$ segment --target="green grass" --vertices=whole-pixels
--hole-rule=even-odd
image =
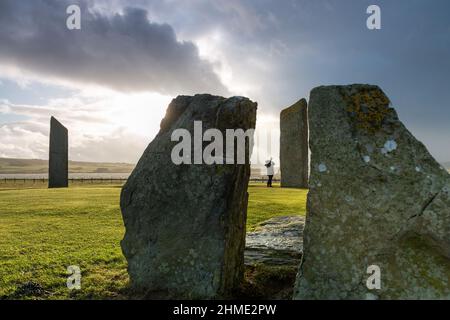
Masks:
[[[24,188],[0,187],[0,298],[41,299],[118,299],[127,297],[128,276],[126,270],[126,262],[121,252],[119,243],[123,236],[124,229],[119,207],[120,186],[104,185],[74,186],[68,189]],[[260,184],[252,184],[249,188],[249,201],[247,230],[253,230],[258,223],[274,216],[304,214],[305,208],[306,190],[273,188],[269,189]],[[82,290],[69,291],[66,286],[66,268],[71,265],[79,265],[82,272]],[[38,295],[32,293],[20,292],[20,288],[28,282],[39,284],[46,292]]]
[[[267,188],[263,183],[257,184],[256,183],[249,186],[249,199],[247,219],[247,231],[252,231],[261,222],[277,216],[304,215],[306,211],[306,199],[307,189],[281,188],[280,189],[279,184],[274,184],[274,188]]]

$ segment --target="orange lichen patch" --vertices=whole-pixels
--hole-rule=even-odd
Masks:
[[[376,88],[367,88],[359,91],[358,93],[350,95],[346,94],[343,95],[345,101],[347,105],[347,111],[355,122],[358,128],[367,130],[370,133],[374,133],[382,128],[383,121],[393,110],[389,107],[390,101],[382,91]]]

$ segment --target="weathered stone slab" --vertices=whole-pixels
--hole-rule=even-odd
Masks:
[[[280,155],[281,187],[287,187],[308,188],[308,154],[309,150],[308,143],[308,126],[307,103],[305,99],[302,99],[290,107],[283,110],[280,115]]]
[[[57,120],[51,116],[50,127],[49,161],[48,184],[48,188],[57,188],[68,187],[68,130]]]
[[[256,265],[260,264],[272,266],[282,265],[283,266],[290,265],[297,266],[299,265],[303,249],[303,232],[305,220],[303,216],[282,216],[275,217],[261,223],[255,231],[246,234],[245,261],[245,265]]]
[[[246,215],[248,195],[247,190],[250,172],[249,157],[246,164],[208,165],[204,164],[194,165],[174,165],[171,160],[172,148],[178,143],[170,141],[172,133],[175,129],[184,128],[194,136],[194,121],[202,121],[204,131],[210,128],[217,128],[225,135],[226,129],[250,129],[255,127],[257,104],[246,98],[236,97],[227,99],[209,95],[197,95],[193,97],[181,95],[172,101],[161,124],[161,130],[145,151],[124,187],[121,196],[121,206],[126,232],[121,244],[123,252],[128,261],[128,270],[132,287],[137,290],[147,292],[148,298],[203,299],[225,297],[239,285],[243,277]]]
[[[450,176],[428,152],[424,145],[415,139],[399,120],[387,97],[377,86],[363,85],[318,87],[311,91],[309,107],[311,162],[310,189],[308,196],[306,224],[304,234],[304,253],[298,275],[294,298],[301,299],[450,299]],[[367,272],[369,266],[378,266],[380,270],[380,289],[377,289],[373,271]]]

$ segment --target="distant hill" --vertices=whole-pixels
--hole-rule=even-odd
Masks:
[[[0,158],[0,174],[43,174],[48,172],[48,160],[29,159]],[[135,166],[135,164],[123,163],[111,163],[91,162],[69,161],[69,172],[72,173],[131,173]]]
[[[48,160],[32,159],[24,159],[0,158],[0,174],[45,174],[48,170]],[[113,163],[91,162],[69,161],[69,173],[131,173],[135,166],[135,164],[125,163]],[[262,165],[251,165],[251,177],[265,176],[265,167]],[[450,162],[441,163],[446,169],[450,171]],[[276,168],[276,173],[274,178],[279,179],[279,168]]]

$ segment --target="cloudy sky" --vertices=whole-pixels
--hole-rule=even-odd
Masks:
[[[401,118],[414,135],[426,144],[433,155],[441,162],[450,160],[450,2],[446,0],[398,0],[394,1],[362,0],[219,0],[213,1],[187,0],[82,0],[0,0],[0,157],[35,158],[48,159],[49,117],[53,115],[66,125],[70,132],[70,159],[89,161],[135,162],[156,133],[168,103],[178,94],[210,93],[228,96],[244,95],[258,102],[258,130],[277,130],[279,111],[307,95],[314,86],[330,84],[369,83],[380,85],[391,99]],[[81,30],[68,30],[66,26],[66,7],[75,3],[81,7]],[[372,4],[380,5],[382,30],[367,30],[367,7]],[[276,146],[266,151],[276,159],[278,154]]]

